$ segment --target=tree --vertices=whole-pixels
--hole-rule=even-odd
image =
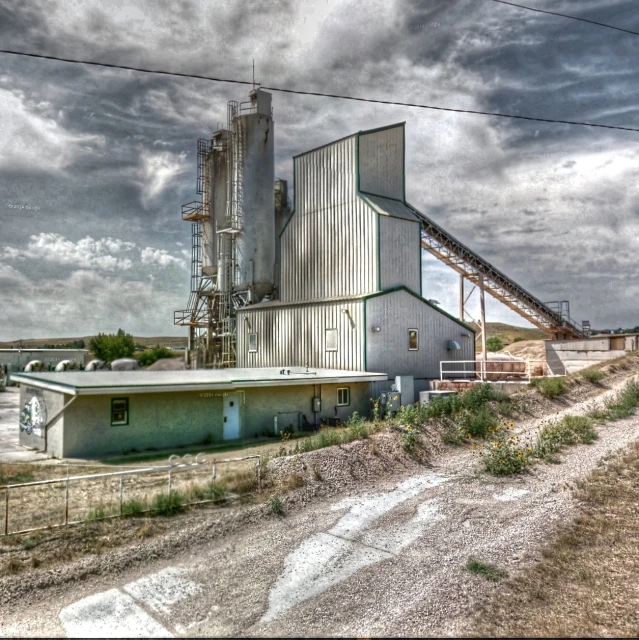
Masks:
[[[91,339],[90,344],[90,349],[98,359],[106,361],[112,361],[121,358],[127,358],[132,356],[134,351],[134,343],[132,335],[125,333],[123,329],[118,329],[117,334],[104,334],[100,333]]]
[[[486,347],[489,352],[493,352],[500,351],[504,346],[502,340],[498,337],[494,336],[487,339],[486,343]]]

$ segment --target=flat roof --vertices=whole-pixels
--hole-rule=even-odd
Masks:
[[[34,352],[32,351],[51,352],[55,351],[62,352],[71,352],[75,351],[79,352],[88,353],[88,349],[64,348],[42,348],[18,347],[13,348],[1,348],[0,353],[3,352],[15,353],[16,352]]]
[[[218,390],[232,390],[245,388],[279,386],[290,386],[308,384],[332,384],[379,381],[388,380],[387,374],[361,371],[354,371],[297,367],[272,367],[270,368],[241,368],[170,371],[99,371],[85,372],[79,371],[28,373],[18,373],[10,375],[12,380],[24,384],[71,395],[103,395],[183,391]]]

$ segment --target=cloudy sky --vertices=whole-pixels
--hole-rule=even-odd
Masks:
[[[639,128],[639,38],[588,24],[516,9],[487,0],[420,0],[351,2],[342,0],[255,0],[251,3],[197,0],[5,0],[0,6],[0,48],[250,81],[253,58],[258,81],[265,85],[569,120],[584,120]],[[179,205],[195,199],[195,146],[197,138],[210,135],[224,119],[227,99],[245,100],[247,87],[62,63],[0,54],[0,339],[83,335],[122,328],[137,335],[180,335],[184,330],[173,326],[173,310],[184,308],[188,295],[190,226],[180,220]],[[408,200],[542,300],[570,299],[573,316],[599,327],[639,325],[639,133],[519,121],[274,93],[276,174],[291,181],[293,155],[360,130],[406,120]],[[639,8],[634,0],[529,0],[529,4],[639,31]],[[424,294],[456,314],[458,277],[436,259],[424,257]],[[488,320],[528,324],[495,301],[488,304]]]

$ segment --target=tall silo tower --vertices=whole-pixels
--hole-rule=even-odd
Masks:
[[[231,101],[227,105],[227,126],[213,134],[212,140],[198,140],[198,192],[202,194],[202,201],[183,206],[183,218],[192,222],[193,231],[192,284],[188,310],[176,313],[175,323],[189,326],[189,350],[192,367],[207,365],[218,367],[235,367],[236,326],[234,317],[238,309],[272,295],[275,280],[274,135],[270,94],[258,88],[250,92],[248,102]]]

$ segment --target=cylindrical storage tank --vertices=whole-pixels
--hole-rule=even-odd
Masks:
[[[210,207],[210,219],[202,221],[202,270],[204,275],[215,275],[218,270],[218,242],[220,237],[216,233],[216,229],[224,228],[227,204],[228,174],[228,158],[227,145],[229,137],[229,131],[221,130],[213,134],[212,141],[212,151],[207,161],[205,169]]]
[[[111,371],[130,371],[139,369],[139,365],[138,361],[132,358],[120,358],[111,362]]]
[[[85,369],[85,371],[89,372],[104,369],[106,364],[104,360],[95,359],[90,361],[87,365]]]
[[[240,185],[238,192],[240,201],[242,220],[242,229],[237,238],[237,277],[236,286],[239,290],[251,287],[258,301],[272,292],[274,281],[275,243],[274,180],[274,127],[271,115],[271,94],[258,89],[250,93],[252,112],[239,117],[236,121],[242,146],[240,152],[242,161]]]
[[[62,372],[68,370],[66,369],[74,368],[74,363],[70,360],[62,360],[57,364],[55,368],[55,372]]]

